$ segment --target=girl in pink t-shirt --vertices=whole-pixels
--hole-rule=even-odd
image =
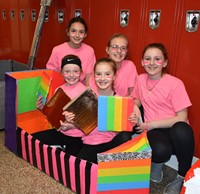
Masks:
[[[60,121],[61,127],[60,126],[60,131],[55,130],[57,129],[52,129],[40,132],[33,134],[34,137],[38,139],[42,142],[49,145],[57,145],[64,146],[65,148],[66,153],[73,155],[75,155],[79,152],[82,147],[82,141],[81,139],[84,135],[84,133],[80,130],[76,128],[72,125],[67,128],[65,125],[65,121]],[[88,88],[81,82],[80,81],[80,77],[82,69],[81,62],[80,60],[77,56],[73,55],[67,55],[62,59],[61,68],[61,74],[62,74],[64,78],[66,83],[58,87],[58,88],[62,88],[65,93],[72,99],[73,99],[78,96],[86,90]],[[37,106],[38,110],[43,108],[42,101],[42,97],[39,97],[37,101]],[[65,112],[62,113],[65,115]]]
[[[86,37],[87,36],[88,28],[86,23],[84,19],[80,17],[75,17],[70,20],[67,27],[67,34],[69,38],[69,41],[54,47],[52,51],[51,55],[46,65],[46,68],[55,70],[56,71],[60,71],[61,68],[60,63],[62,59],[65,55],[72,54],[77,56],[80,58],[82,65],[82,71],[80,79],[84,84],[88,86],[89,84],[89,80],[91,72],[92,74],[93,69],[96,59],[95,55],[94,50],[91,46],[88,45],[83,43],[83,41]]]
[[[110,39],[107,44],[106,51],[110,59],[111,58],[116,63],[117,67],[116,80],[115,78],[114,84],[114,88],[116,92],[117,93],[121,96],[130,96],[132,92],[138,76],[137,70],[135,65],[132,61],[128,60],[125,59],[127,55],[128,51],[128,39],[125,35],[121,34],[114,34]]]
[[[183,83],[180,79],[166,73],[166,68],[168,61],[167,53],[165,47],[159,43],[153,43],[146,46],[142,55],[142,65],[147,73],[139,75],[138,80],[133,92],[133,97],[135,98],[135,102],[139,107],[142,103],[144,110],[144,123],[140,122],[136,128],[140,132],[147,130],[147,135],[152,151],[152,157],[151,180],[158,183],[162,181],[163,175],[162,168],[164,163],[170,159],[171,155],[175,155],[179,163],[177,177],[165,187],[164,194],[172,193],[171,192],[179,194],[180,192],[186,172],[190,169],[194,152],[194,140],[193,131],[188,122],[188,109],[191,105],[191,103]]]
[[[128,60],[125,59],[127,55],[128,51],[128,39],[125,35],[121,34],[114,34],[110,39],[107,45],[106,49],[107,55],[108,53],[109,58],[115,61],[117,68],[116,77],[114,81],[114,88],[115,92],[121,96],[130,96],[132,92],[138,76],[137,70],[135,65],[132,61]],[[96,86],[93,74],[90,82],[90,86],[96,90]]]
[[[97,163],[97,153],[103,152],[113,148],[131,139],[131,133],[127,132],[119,132],[121,133],[113,132],[99,132],[97,128],[95,128],[89,135],[85,136],[82,137],[83,143],[84,143],[83,147],[77,157],[96,163]],[[97,61],[94,68],[94,72],[95,80],[97,87],[96,93],[99,97],[99,95],[104,96],[110,96],[117,95],[113,89],[113,82],[116,77],[116,65],[114,61],[108,58],[102,58],[98,60]],[[72,122],[73,118],[74,117],[68,118],[68,122]],[[133,121],[134,123],[134,118]]]

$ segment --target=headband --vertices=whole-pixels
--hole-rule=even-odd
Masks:
[[[65,65],[70,64],[75,64],[79,66],[80,68],[81,69],[82,69],[81,62],[79,58],[63,58],[62,60],[61,67],[62,69]]]

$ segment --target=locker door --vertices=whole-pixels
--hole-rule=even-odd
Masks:
[[[11,58],[15,60],[19,61],[21,56],[20,50],[21,50],[20,36],[19,21],[19,3],[18,1],[14,1],[10,0],[9,9],[8,9],[10,24],[11,43]]]
[[[11,50],[11,31],[10,27],[11,23],[10,16],[10,1],[8,0],[1,4],[0,5],[0,9],[1,13],[0,18],[0,27],[1,25],[0,32],[0,43],[1,41],[0,48],[0,59],[8,59],[10,58]],[[6,17],[3,17],[3,13],[4,15]]]
[[[129,41],[129,46],[128,59],[132,60],[135,64],[138,70],[140,69],[140,65],[141,57],[140,58],[141,53],[138,52],[140,47],[141,42],[140,44],[138,37],[139,37],[139,34],[142,28],[141,22],[143,11],[143,7],[145,6],[143,3],[143,2],[135,0],[120,0],[119,3],[119,7],[117,11],[117,31],[124,34],[128,37]],[[124,27],[122,19],[123,13],[124,11],[126,12],[127,9],[129,12],[128,17],[129,15],[128,23]]]
[[[45,17],[45,22],[44,20],[42,31],[40,40],[39,45],[37,57],[34,66],[37,68],[44,68],[46,67],[46,63],[51,53],[52,49],[55,45],[60,44],[60,38],[62,38],[55,35],[58,33],[56,32],[60,30],[56,28],[55,9],[56,9],[55,6],[56,1],[52,1],[51,6],[49,7],[47,7],[47,9]],[[39,10],[40,12],[40,8],[39,6]]]
[[[199,75],[200,69],[199,57],[200,33],[200,26],[199,26],[197,31],[195,32],[190,32],[186,31],[186,15],[187,11],[191,11],[189,10],[196,11],[194,10],[200,11],[200,1],[198,0],[193,0],[192,3],[188,0],[186,0],[185,2],[184,0],[184,5],[182,15],[183,13],[183,19],[180,31],[179,40],[177,43],[178,45],[176,75],[176,76],[181,78],[184,82],[186,86],[188,92],[193,105],[192,106],[189,110],[189,119],[192,126],[194,130],[195,138],[195,156],[200,157],[200,125],[199,121],[200,99],[199,91],[200,81]]]
[[[37,20],[36,22],[32,16],[32,11],[35,11],[35,14],[37,14],[35,19],[38,17],[40,5],[40,0],[32,1],[31,2],[28,0],[20,0],[19,3],[19,25],[20,35],[21,55],[20,62],[26,63],[27,64],[33,38],[33,36]]]
[[[141,30],[138,37],[141,46],[139,49],[139,53],[142,53],[144,46],[150,43],[155,42],[162,42],[166,47],[168,51],[169,57],[172,61],[174,56],[170,53],[173,53],[175,49],[174,44],[176,41],[177,36],[177,32],[181,23],[180,21],[181,17],[182,16],[178,15],[180,10],[180,0],[176,1],[172,0],[166,1],[152,0],[147,1],[149,2],[145,1],[145,4],[141,5],[143,6],[143,11],[141,14]],[[157,19],[157,24],[156,21],[156,15],[160,16],[161,17]],[[169,64],[168,68],[171,72],[171,67]]]
[[[84,41],[85,43],[90,45],[90,40],[92,39],[91,35],[92,36],[90,29],[91,29],[90,22],[90,0],[74,0],[73,5],[72,3],[71,18],[79,15],[79,13],[81,17],[83,17],[86,22],[88,26],[88,35],[85,39]]]
[[[105,49],[108,41],[110,37],[114,32],[115,34],[117,29],[116,27],[117,9],[118,1],[116,0],[108,0],[110,1],[105,0],[101,0],[95,1],[91,0],[90,3],[90,10],[89,31],[89,36],[93,38],[91,39],[90,40],[90,45],[94,47],[96,56],[98,58],[107,56],[106,53]]]
[[[40,68],[45,68],[53,47],[62,43],[67,40],[66,27],[70,16],[69,16],[71,12],[71,2],[66,0],[61,0],[63,1],[52,1],[51,5],[48,9],[48,22],[47,20],[45,21],[43,26],[41,38],[39,46],[38,53],[35,64],[35,67]],[[58,14],[61,14],[59,13],[64,13],[62,22],[61,18],[60,16],[58,21]]]

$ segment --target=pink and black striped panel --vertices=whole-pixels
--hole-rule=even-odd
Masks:
[[[73,191],[79,194],[95,194],[97,190],[97,171],[98,165],[92,163],[75,157],[67,154],[64,152],[44,144],[23,130],[19,128],[17,130],[17,154],[32,165],[36,167],[62,184],[66,186]]]

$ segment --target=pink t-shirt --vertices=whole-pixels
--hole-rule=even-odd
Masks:
[[[62,88],[65,93],[72,99],[76,98],[78,96],[86,90],[88,88],[85,85],[80,82],[78,82],[74,85],[69,86],[65,84],[64,84],[58,87],[58,88]],[[74,128],[66,131],[60,130],[62,133],[68,136],[77,137],[83,137],[84,135],[84,134],[80,129]]]
[[[135,66],[133,62],[129,60],[123,60],[121,65],[120,69],[118,69],[116,74],[116,78],[114,81],[114,90],[118,95],[123,96],[128,96],[128,88],[133,87],[134,87],[138,77],[138,74]],[[93,72],[90,81],[90,87],[95,91],[97,91],[97,87],[95,83],[94,74]]]
[[[98,128],[95,128],[89,135],[85,136],[82,137],[83,143],[85,144],[92,145],[96,145],[108,142],[112,140],[117,134],[117,132],[100,132],[99,133]]]
[[[128,60],[123,60],[121,65],[120,69],[117,70],[116,78],[114,82],[114,88],[115,92],[121,96],[128,96],[128,88],[133,87],[134,87],[138,77],[138,75],[135,64],[132,61]]]
[[[177,112],[181,110],[190,106],[191,106],[191,102],[188,95],[183,82],[179,79],[175,77],[168,74],[165,74],[159,81],[157,80],[147,80],[147,74],[146,73],[139,75],[138,80],[138,81],[135,86],[133,93],[133,97],[140,100],[144,108],[144,118],[146,122],[156,120],[163,119],[175,116]],[[150,85],[151,89],[147,89]]]
[[[61,62],[63,57],[69,54],[73,54],[79,57],[82,63],[82,68],[83,72],[82,72],[80,80],[84,83],[85,83],[84,79],[85,81],[86,74],[92,73],[94,65],[96,61],[95,52],[94,54],[94,49],[90,46],[86,44],[82,43],[81,47],[76,49],[70,47],[67,42],[64,43],[59,45],[53,48],[51,55],[46,65],[46,66],[47,69],[51,69],[56,71],[60,71],[61,67]]]
[[[96,145],[109,142],[110,141],[119,133],[115,132],[99,132],[97,126],[91,133],[86,136],[84,136],[83,135],[82,140],[84,144],[92,145]],[[96,93],[97,95],[99,94],[97,93]]]

